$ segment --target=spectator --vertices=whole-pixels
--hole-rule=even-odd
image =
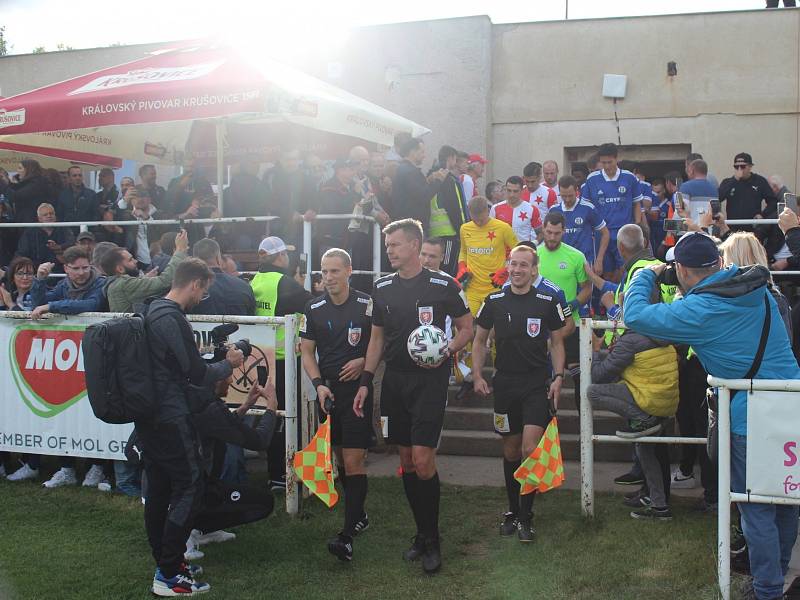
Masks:
[[[384,154],[380,152],[372,152],[369,157],[369,166],[367,172],[367,174],[374,188],[378,187],[381,178],[385,174],[386,162]]]
[[[666,343],[651,338],[628,329],[619,338],[609,352],[599,351],[600,338],[594,338],[595,349],[591,370],[592,383],[587,388],[588,397],[594,409],[608,410],[622,416],[628,420],[627,426],[617,432],[618,437],[637,438],[659,433],[665,420],[675,414],[678,403],[678,379],[677,356],[675,349]],[[660,463],[656,455],[655,445],[635,443],[636,455],[642,467],[649,494],[649,502],[631,513],[632,518],[664,521],[673,519],[668,503]]]
[[[531,162],[526,165],[523,170],[523,178],[525,186],[521,194],[521,199],[529,202],[538,209],[542,221],[551,207],[556,205],[558,201],[556,192],[546,187],[542,182],[542,165],[537,162]]]
[[[27,228],[20,239],[17,254],[21,256],[27,256],[37,265],[46,262],[56,263],[55,272],[63,273],[62,260],[63,250],[74,244],[74,237],[70,227],[37,227],[35,228]],[[37,208],[37,218],[39,223],[52,223],[57,222],[55,209],[51,204],[43,203]]]
[[[9,188],[11,181],[8,173],[5,169],[0,167],[0,194],[6,194]]]
[[[231,256],[227,254],[222,255],[222,260],[221,267],[224,272],[228,274],[236,277],[240,277],[240,268],[235,259]]]
[[[121,178],[119,192],[120,190],[119,197],[117,204],[118,208],[127,209],[127,204],[123,205],[125,196],[129,189],[134,189],[136,186],[133,178],[126,176]]]
[[[206,238],[194,243],[192,255],[206,263],[214,274],[214,278],[209,288],[207,297],[189,311],[189,314],[210,315],[255,315],[256,306],[252,289],[248,283],[237,277],[227,274],[222,267],[223,261],[219,245],[216,241]]]
[[[295,249],[287,245],[279,238],[273,236],[263,239],[259,246],[259,272],[252,278],[251,285],[256,301],[256,316],[283,316],[290,314],[303,312],[306,302],[312,298],[311,294],[288,274],[289,260],[288,252]],[[285,452],[285,431],[282,426],[275,434],[268,453],[268,465],[272,490],[285,490],[285,471],[286,467]],[[282,327],[276,329],[275,350],[275,367],[274,380],[280,409],[285,407],[285,357],[284,345],[285,333]]]
[[[764,218],[765,214],[776,214],[776,208],[777,200],[772,189],[766,179],[760,175],[752,172],[753,164],[751,155],[743,152],[736,155],[734,159],[734,176],[724,179],[719,187],[719,197],[728,219],[759,219]],[[733,225],[732,230],[755,231],[752,225]],[[766,232],[757,231],[757,236],[763,241]]]
[[[18,183],[10,183],[5,193],[13,208],[15,221],[19,223],[27,223],[36,222],[37,208],[41,203],[54,201],[53,190],[44,176],[40,165],[37,161],[27,159],[20,162],[17,172]]]
[[[772,190],[777,202],[785,202],[784,197],[787,194],[792,194],[785,184],[783,178],[779,175],[773,175],[768,178],[768,182]]]
[[[488,200],[481,196],[473,196],[468,203],[471,220],[463,224],[460,231],[459,267],[456,279],[464,289],[471,313],[475,315],[488,294],[502,287],[507,279],[506,259],[511,249],[517,245],[518,241],[510,225],[490,216]]]
[[[446,169],[442,168],[433,172],[426,178],[420,168],[424,161],[425,155],[425,145],[419,138],[412,138],[401,147],[401,155],[403,159],[398,166],[393,182],[393,204],[397,213],[406,215],[421,222],[426,233],[430,229],[431,201],[438,191],[448,174]]]
[[[673,208],[670,197],[666,194],[666,183],[664,179],[660,178],[655,178],[652,183],[653,203],[647,215],[650,228],[650,242],[654,255],[658,252],[664,240],[666,233],[664,229],[664,221],[668,216]]]
[[[512,227],[518,241],[536,241],[540,237],[542,224],[538,208],[521,199],[520,195],[523,187],[523,180],[518,176],[512,176],[507,179],[505,186],[507,199],[490,207],[490,217],[499,219]]]
[[[562,242],[580,251],[599,276],[603,270],[603,261],[610,239],[610,235],[605,222],[597,209],[591,202],[578,198],[578,183],[576,179],[570,176],[564,176],[559,181],[560,203],[551,209],[564,215],[565,228]]]
[[[589,174],[589,169],[585,164],[579,163],[573,163],[571,171],[571,175],[575,178],[578,186],[578,190],[580,190],[587,178]]]
[[[18,256],[13,259],[5,273],[4,281],[0,285],[0,310],[32,311],[35,306],[30,292],[32,287],[36,268],[32,260],[24,256]]]
[[[127,197],[131,207],[131,218],[137,220],[139,224],[135,227],[125,227],[125,245],[135,257],[140,269],[146,271],[151,269],[153,260],[150,251],[150,244],[160,239],[165,229],[171,226],[153,225],[147,223],[163,216],[157,207],[152,205],[148,190],[132,190]]]
[[[440,238],[445,243],[444,261],[441,266],[442,270],[452,276],[456,274],[458,262],[459,242],[459,232],[461,227],[466,220],[463,191],[455,174],[457,157],[457,151],[453,147],[445,145],[440,148],[438,155],[438,163],[440,167],[446,169],[447,173],[436,194],[431,201],[431,210],[429,230],[430,236]]]
[[[59,195],[56,211],[59,221],[80,223],[97,220],[98,216],[98,204],[95,192],[85,187],[83,181],[83,173],[80,167],[73,166],[68,168],[69,186],[61,191]]]
[[[114,177],[114,171],[110,168],[102,168],[98,175],[98,183],[100,187],[96,194],[98,206],[111,209],[116,210],[120,197],[120,193],[115,184]]]
[[[769,292],[769,272],[762,266],[724,268],[714,239],[701,233],[689,233],[680,239],[674,249],[675,267],[684,298],[671,304],[650,305],[649,299],[664,266],[656,266],[641,270],[628,289],[624,304],[625,324],[645,336],[656,336],[674,343],[690,345],[710,374],[719,378],[800,379],[800,369],[791,351],[789,340],[775,301]],[[789,562],[797,534],[798,506],[740,503],[739,508],[744,536],[748,546],[755,594],[760,598],[778,598],[783,592],[785,570]],[[745,469],[747,446],[747,391],[734,392],[731,403],[731,438],[718,443],[729,443],[731,450],[731,487],[734,492],[745,493]],[[762,361],[756,357],[758,342],[766,328],[765,320],[770,324]]]
[[[201,218],[206,218],[201,215],[197,205],[194,201],[199,197],[214,196],[213,188],[207,179],[196,167],[194,159],[190,157],[185,161],[182,174],[174,178],[169,182],[163,203],[158,201],[155,197],[151,195],[151,200],[160,210],[164,215],[170,215],[180,219]]]
[[[475,196],[479,196],[478,187],[478,180],[483,176],[484,168],[488,161],[479,154],[469,154],[467,161],[467,169],[461,180],[464,196],[467,200]]]
[[[269,232],[280,237],[293,245],[302,243],[302,224],[304,220],[313,220],[316,214],[316,197],[314,184],[308,179],[300,168],[299,151],[290,149],[282,149],[277,165],[265,173],[262,180],[267,198],[267,214],[280,217],[278,221],[270,221]]]
[[[118,225],[114,224],[98,226],[91,229],[97,241],[109,242],[122,247],[126,247],[127,238],[125,229]],[[129,211],[105,209],[100,213],[100,221],[110,222],[118,220],[118,216],[122,220],[130,220],[130,215]],[[126,197],[131,198],[131,191]]]
[[[324,214],[352,214],[362,199],[361,195],[353,189],[353,185],[357,163],[348,159],[339,159],[333,164],[334,176],[324,184],[320,190],[318,204],[320,211]],[[324,253],[328,248],[342,246],[348,232],[348,220],[325,220],[317,223],[315,236],[319,243],[319,252]]]
[[[708,179],[708,164],[700,158],[689,164],[689,180],[680,185],[679,190],[683,195],[688,197],[690,204],[692,218],[697,219],[699,214],[699,210],[706,208],[710,199],[718,199],[718,189]]]
[[[116,248],[109,251],[103,258],[101,264],[102,271],[108,276],[104,289],[108,302],[110,311],[116,313],[126,313],[133,312],[135,305],[142,302],[151,297],[164,294],[169,290],[175,269],[179,263],[186,259],[188,247],[188,234],[182,230],[175,238],[176,250],[166,269],[159,275],[151,277],[140,277],[136,261],[129,251],[122,248]]]
[[[151,254],[151,266],[159,271],[157,273],[163,273],[171,259],[175,251],[175,242],[178,231],[169,231],[164,233],[163,233],[158,242],[159,250],[155,255]]]
[[[98,242],[94,248],[91,257],[91,262],[101,275],[108,276],[102,269],[101,266],[103,257],[111,250],[118,247],[117,245],[110,242]]]
[[[250,161],[242,161],[233,170],[229,186],[224,192],[224,203],[226,216],[234,217],[267,216],[265,190],[257,176],[258,165]],[[260,222],[234,224],[231,249],[242,251],[252,248],[258,240],[263,239],[268,223]]]
[[[88,231],[84,231],[79,234],[76,239],[76,245],[84,249],[88,254],[91,257],[97,242],[94,234]]]
[[[157,175],[156,167],[151,164],[145,164],[140,167],[138,172],[140,180],[140,184],[136,186],[139,191],[143,190],[149,192],[152,204],[158,206],[165,207],[166,196],[166,192],[164,188],[156,183]],[[165,214],[170,214],[166,208]]]
[[[393,141],[393,145],[385,154],[385,173],[390,176],[390,178],[394,180],[398,166],[402,161],[404,157],[402,156],[401,149],[404,145],[412,139],[412,135],[408,132],[400,131],[395,134]]]
[[[492,206],[504,201],[506,199],[505,188],[502,182],[498,180],[494,180],[487,183],[485,190],[485,196]]]
[[[641,210],[643,214],[642,222],[646,221],[645,215],[650,211],[654,200],[651,183],[647,182],[641,164],[630,160],[630,166],[629,170],[634,174],[639,182],[640,189],[642,194]]]
[[[704,160],[702,154],[698,153],[689,153],[685,160],[685,171],[689,180],[694,176],[690,173],[691,167],[691,163],[696,160]],[[719,181],[714,175],[709,173],[707,176],[708,181],[716,188],[719,188]]]
[[[456,175],[460,183],[462,178],[462,177],[467,171],[469,155],[467,152],[462,151],[458,151],[457,155],[456,168]],[[466,198],[467,202],[470,198]]]
[[[313,191],[319,191],[320,187],[328,178],[328,170],[327,166],[317,154],[308,153],[303,161],[303,167],[304,173]],[[382,175],[384,162],[382,153],[372,153],[380,157],[381,161],[381,165],[380,169]]]
[[[611,281],[619,281],[622,271],[623,261],[617,250],[616,240],[618,232],[623,225],[641,222],[641,206],[642,194],[638,179],[629,171],[620,169],[617,164],[618,148],[611,142],[600,146],[598,150],[598,159],[602,169],[589,175],[581,193],[582,198],[592,203],[598,210],[606,223],[610,234],[610,244],[604,258],[603,277]]]

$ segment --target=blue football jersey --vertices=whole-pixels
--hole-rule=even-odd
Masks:
[[[580,198],[570,210],[562,202],[550,209],[562,213],[565,218],[565,230],[562,242],[575,248],[582,252],[591,264],[595,258],[595,233],[605,227],[606,223],[595,206],[589,201]]]
[[[642,196],[640,183],[633,173],[618,168],[614,178],[609,178],[602,169],[592,173],[587,179],[581,193],[582,198],[595,205],[610,231],[611,239],[615,241],[617,232],[622,226],[633,222],[633,204],[641,202]]]

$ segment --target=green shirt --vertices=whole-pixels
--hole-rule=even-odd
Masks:
[[[544,242],[537,247],[539,259],[539,273],[560,288],[564,292],[567,302],[576,299],[580,285],[588,281],[588,277],[584,269],[585,257],[580,251],[562,242],[555,251],[548,250]],[[581,318],[577,311],[573,310],[573,316],[577,324]]]

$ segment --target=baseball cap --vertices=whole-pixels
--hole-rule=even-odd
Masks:
[[[96,241],[95,237],[92,232],[87,231],[83,231],[85,232],[82,232],[77,236],[76,241],[80,241],[86,239],[88,239],[92,241]]]
[[[479,154],[470,154],[468,157],[468,163],[476,163],[487,164],[489,160],[487,160]]]
[[[710,267],[718,262],[720,255],[716,243],[713,238],[703,233],[695,232],[689,232],[680,238],[674,247],[667,254],[665,258],[669,261],[672,259],[676,262],[686,267],[697,268]]]
[[[738,161],[744,162],[749,165],[753,165],[753,161],[751,155],[748,153],[743,152],[737,154],[734,158],[734,164]]]
[[[281,238],[275,236],[271,236],[262,240],[258,247],[259,252],[264,252],[269,256],[277,254],[284,251],[294,251],[295,247],[292,245],[286,245]]]

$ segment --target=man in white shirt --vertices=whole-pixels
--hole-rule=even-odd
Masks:
[[[470,154],[467,160],[467,171],[463,176],[461,181],[464,192],[464,197],[467,201],[471,198],[480,194],[477,189],[477,181],[482,177],[484,170],[484,166],[489,162],[479,154]]]

